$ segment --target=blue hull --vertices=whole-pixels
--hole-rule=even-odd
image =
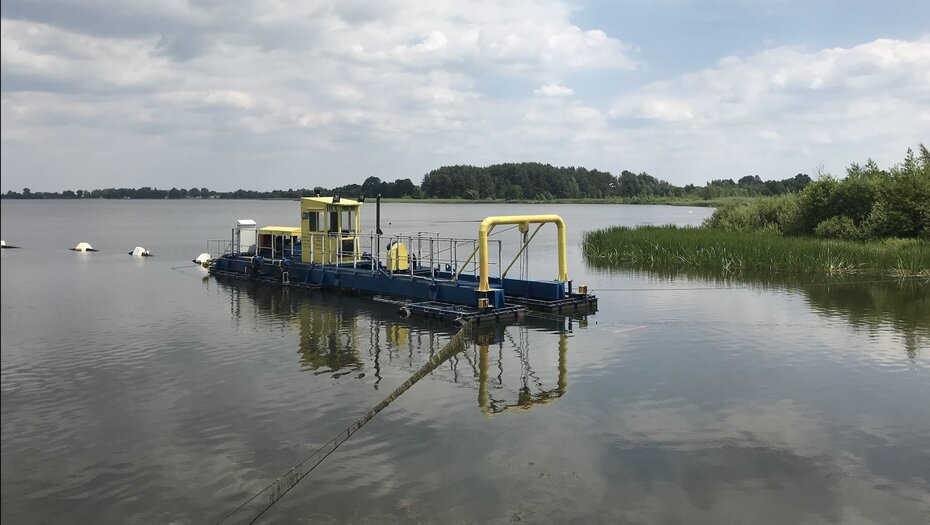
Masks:
[[[450,272],[436,272],[431,277],[429,268],[418,268],[413,272],[391,273],[382,268],[372,268],[371,261],[362,261],[356,264],[332,265],[315,265],[296,263],[284,266],[266,261],[257,262],[248,257],[226,255],[215,260],[209,271],[221,276],[308,287],[336,289],[361,293],[409,299],[434,301],[475,307],[479,298],[487,298],[491,307],[498,308],[505,307],[505,296],[546,301],[557,301],[567,298],[566,283],[555,281],[538,281],[514,279],[490,279],[491,291],[480,293],[477,289],[477,275],[461,274],[455,283]]]

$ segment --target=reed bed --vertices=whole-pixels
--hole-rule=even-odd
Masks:
[[[596,266],[629,268],[663,273],[692,272],[730,277],[771,274],[840,277],[864,274],[890,276],[905,278],[918,277],[930,278],[930,241],[918,239],[889,239],[861,242],[785,236],[775,233],[727,231],[704,227],[648,226],[634,228],[618,226],[586,233],[583,242],[583,252],[586,259]]]

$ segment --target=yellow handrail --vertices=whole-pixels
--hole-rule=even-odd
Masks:
[[[479,262],[480,274],[478,291],[486,292],[490,290],[488,276],[489,272],[488,249],[488,235],[495,225],[506,224],[555,223],[557,227],[558,243],[558,262],[559,270],[558,281],[568,281],[567,272],[566,239],[565,223],[560,216],[553,214],[543,215],[495,216],[484,218],[479,227]]]

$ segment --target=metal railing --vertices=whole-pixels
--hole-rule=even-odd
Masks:
[[[212,259],[216,259],[224,255],[238,255],[238,251],[233,251],[234,244],[231,240],[220,239],[216,240],[207,240],[207,251]]]
[[[359,234],[327,232],[315,232],[304,235],[302,249],[310,261],[344,265],[351,264],[356,268],[362,264],[373,272],[384,271],[393,275],[407,274],[412,277],[443,278],[457,280],[461,273],[478,275],[478,240],[473,238],[441,237],[438,233],[424,232],[379,235],[373,232]],[[489,241],[490,265],[496,267],[500,276],[503,243],[499,240]],[[396,243],[404,244],[407,251],[406,257],[401,254],[399,262],[391,259],[397,256],[389,254],[389,248]],[[318,254],[320,247],[331,249],[336,246],[335,252]],[[399,266],[407,268],[403,270],[389,271]],[[357,248],[349,251],[345,246]],[[335,237],[338,242],[330,242]]]
[[[391,234],[331,232],[312,232],[303,234],[301,238],[301,254],[293,257],[294,262],[306,261],[316,264],[347,266],[369,270],[373,273],[381,272],[394,276],[407,275],[412,278],[442,279],[456,281],[463,275],[479,276],[479,241],[473,238],[441,237],[438,233],[420,232],[405,234]],[[228,255],[236,256],[240,255],[234,242],[227,240],[208,240],[208,251],[213,258]],[[498,278],[502,273],[502,240],[488,240],[488,265],[496,268]],[[389,248],[395,243],[401,243],[406,247],[407,256],[400,256],[400,261],[390,259]],[[402,267],[405,269],[391,271],[392,267]],[[272,262],[279,259],[264,257]]]

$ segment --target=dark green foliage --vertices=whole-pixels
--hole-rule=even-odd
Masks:
[[[759,196],[773,196],[799,192],[811,182],[811,178],[805,174],[798,174],[793,177],[781,180],[773,180],[763,181],[758,175],[747,175],[735,182],[731,179],[717,179],[710,182],[703,188],[694,188],[704,199],[716,199],[721,197],[734,196],[754,197]]]
[[[858,227],[852,219],[844,215],[837,215],[821,221],[814,229],[814,234],[818,237],[831,239],[854,240],[859,240],[863,238],[862,230]]]
[[[842,180],[827,176],[808,185],[800,194],[798,223],[794,229],[800,233],[811,233],[823,221],[836,216],[847,216],[858,227],[869,217],[877,195],[877,181],[873,176],[855,175]]]
[[[290,199],[318,195],[331,195],[335,194],[349,198],[364,196],[374,197],[379,193],[388,198],[420,197],[420,189],[409,179],[399,179],[392,182],[382,182],[378,177],[369,177],[362,185],[351,184],[330,189],[322,187],[265,191],[246,190],[240,189],[228,192],[212,191],[205,187],[201,188],[162,190],[148,187],[135,188],[111,188],[91,190],[66,190],[62,192],[32,192],[26,187],[22,193],[9,191],[1,197],[11,199],[64,199],[87,198],[122,199],[175,199],[198,198],[243,199]]]
[[[510,163],[481,167],[459,165],[442,167],[426,174],[421,185],[422,194],[426,197],[441,198],[496,199],[516,199],[527,198],[543,200],[554,198],[578,198],[582,197],[601,198],[616,195],[616,178],[609,173],[572,167],[555,167],[538,163]]]
[[[793,230],[792,233],[811,233],[817,225],[824,220],[837,214],[839,210],[835,209],[833,196],[839,183],[835,178],[827,176],[810,184],[799,196],[799,211],[795,225],[783,225],[783,230]]]
[[[376,196],[380,194],[384,197],[392,198],[415,197],[419,195],[419,190],[410,179],[397,179],[393,183],[383,182],[377,177],[372,176],[367,178],[360,187],[357,185],[352,185],[340,188],[336,188],[331,191],[347,196]]]
[[[609,173],[580,167],[558,167],[537,163],[509,163],[480,167],[461,165],[441,167],[425,175],[421,188],[424,197],[431,198],[502,199],[514,200],[521,199],[541,200],[586,198],[591,199],[604,199],[647,200],[657,198],[671,198],[716,199],[722,197],[772,195],[798,191],[811,181],[808,176],[801,174],[779,181],[762,181],[758,176],[750,177],[752,184],[739,185],[731,180],[714,180],[702,188],[692,185],[678,187],[646,173],[635,173],[624,170],[616,177]]]
[[[871,160],[862,166],[855,164],[849,166],[845,180],[827,176],[809,184],[798,194],[720,207],[707,222],[707,226],[733,231],[766,231],[797,235],[814,235],[833,238],[854,239],[893,237],[917,237],[930,238],[930,152],[921,144],[919,157],[909,150],[904,163],[883,171]]]
[[[920,145],[920,157],[915,157],[912,151],[908,149],[908,155],[902,165],[891,170],[883,176],[877,190],[877,202],[870,215],[867,226],[872,236],[882,236],[921,237],[930,239],[930,153],[924,145]]]
[[[482,167],[460,165],[442,167],[426,174],[420,187],[407,178],[386,182],[377,177],[369,177],[361,184],[350,184],[330,189],[322,187],[266,191],[238,190],[230,192],[216,192],[203,188],[160,190],[148,187],[136,189],[126,188],[58,193],[32,192],[27,188],[21,193],[9,191],[2,198],[22,199],[65,198],[170,198],[231,198],[235,199],[278,198],[297,198],[303,196],[338,194],[347,197],[382,195],[387,198],[459,198],[471,200],[509,200],[600,199],[633,203],[670,202],[718,200],[722,198],[780,194],[798,191],[811,181],[807,175],[800,174],[788,179],[762,182],[758,176],[744,177],[738,185],[729,179],[712,181],[702,188],[691,185],[679,187],[645,173],[636,174],[625,170],[617,178],[610,173],[578,167],[558,167],[537,163],[509,163]]]
[[[683,189],[674,186],[663,180],[659,180],[645,173],[635,174],[631,172],[624,170],[618,178],[616,186],[618,195],[625,197],[658,196],[666,197],[669,196],[680,196],[684,194]]]
[[[782,234],[789,234],[794,232],[798,220],[799,210],[798,199],[796,195],[785,195],[781,196],[754,200],[747,202],[728,205],[718,208],[706,222],[707,226],[728,231],[764,231]]]

